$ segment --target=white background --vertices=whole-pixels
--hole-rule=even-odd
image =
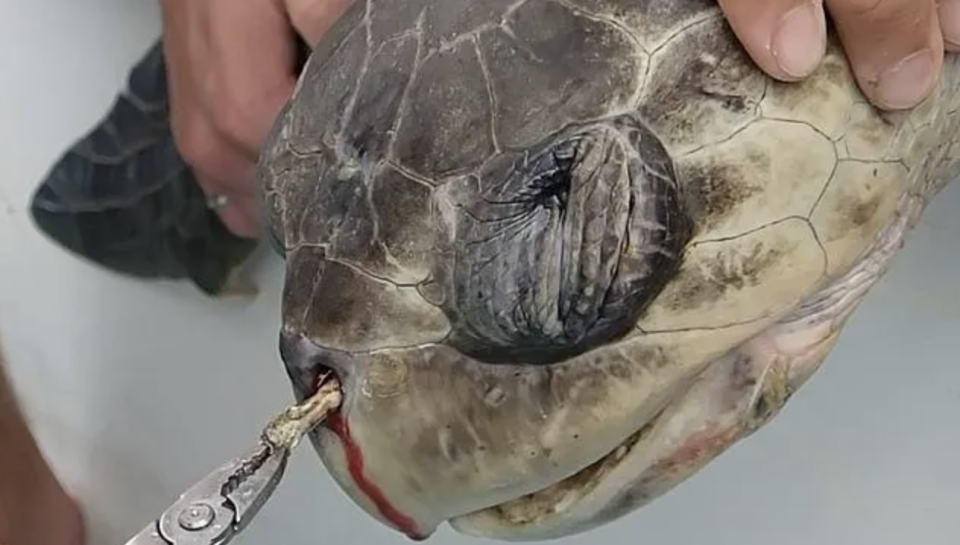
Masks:
[[[252,443],[260,427],[291,395],[277,354],[279,263],[271,257],[260,268],[263,295],[251,306],[212,302],[187,285],[145,284],[117,278],[67,255],[34,232],[25,209],[33,188],[59,153],[102,116],[132,64],[159,33],[154,0],[0,0],[0,313],[0,323],[14,378],[44,447],[71,490],[83,499],[92,530],[92,545],[120,545],[197,478]],[[960,184],[954,184],[936,203],[891,272],[861,308],[827,364],[772,425],[736,447],[672,493],[622,521],[564,543],[671,545],[905,544],[954,545],[960,542],[960,257]],[[367,518],[336,488],[309,447],[298,450],[278,493],[237,544],[313,545],[321,543],[404,544],[407,540]],[[481,543],[443,529],[432,541],[440,544]]]

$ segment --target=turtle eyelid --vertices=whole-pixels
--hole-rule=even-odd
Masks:
[[[529,364],[548,365],[568,359],[601,344],[629,335],[641,313],[674,274],[690,235],[669,152],[652,131],[636,119],[626,116],[574,128],[527,152],[513,163],[493,163],[472,189],[477,194],[464,197],[464,213],[457,216],[457,239],[445,253],[455,256],[444,273],[450,294],[443,307],[454,326],[447,344],[478,361],[490,364],[523,361]]]

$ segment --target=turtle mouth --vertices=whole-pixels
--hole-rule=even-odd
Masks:
[[[656,418],[626,438],[606,455],[568,476],[542,488],[474,510],[469,510],[460,514],[449,513],[445,520],[458,532],[479,537],[493,537],[509,540],[512,536],[521,540],[528,531],[539,533],[563,522],[564,515],[579,508],[583,509],[582,503],[629,457],[656,420]],[[317,434],[329,433],[337,437],[342,458],[345,462],[349,481],[340,480],[345,489],[355,500],[362,496],[361,505],[373,515],[414,541],[428,540],[436,524],[418,519],[404,511],[404,497],[394,500],[364,473],[364,466],[372,460],[366,460],[363,451],[355,441],[342,406],[331,413],[321,427],[311,435],[315,445],[322,450],[324,441],[318,439]],[[292,376],[297,397],[303,399],[317,390],[325,379],[349,375],[350,371],[314,362],[306,372]],[[351,394],[344,392],[344,404],[349,406]]]
[[[354,439],[353,434],[343,410],[344,405],[349,403],[350,394],[344,391],[342,404],[332,411],[321,425],[310,434],[315,447],[323,453],[323,442],[319,435],[326,431],[337,437],[342,449],[342,456],[350,481],[348,485],[342,478],[341,483],[349,493],[355,490],[370,503],[366,510],[375,509],[375,514],[385,522],[414,540],[420,541],[429,537],[418,522],[406,514],[388,498],[386,493],[365,475],[364,468],[367,462],[363,451]],[[297,350],[297,344],[288,342],[290,337],[285,336],[281,338],[281,354],[286,366],[297,400],[301,402],[317,392],[324,382],[335,378],[341,385],[345,385],[345,377],[350,373],[342,367],[313,362],[306,365],[291,365],[291,362],[297,362],[297,355],[302,353]],[[359,498],[353,493],[354,500]]]
[[[495,505],[456,517],[451,517],[450,524],[462,533],[479,537],[509,538],[512,532],[519,532],[522,527],[549,527],[557,523],[557,519],[582,506],[590,494],[598,489],[611,474],[615,472],[641,442],[652,426],[653,421],[632,434],[606,455],[579,471],[544,488]]]
[[[528,379],[519,371],[487,366],[456,367],[453,359],[427,360],[419,369],[414,355],[349,353],[322,347],[290,330],[281,343],[281,352],[297,397],[303,399],[317,390],[319,376],[337,376],[344,397],[340,408],[310,434],[310,439],[326,469],[352,501],[373,518],[417,541],[430,537],[444,522],[461,534],[510,541],[527,541],[582,532],[622,514],[620,498],[637,496],[628,490],[650,462],[646,436],[679,392],[676,384],[660,386],[650,399],[649,412],[617,423],[595,414],[596,405],[571,396],[549,421],[530,414],[530,399],[544,399],[517,393]],[[531,435],[527,422],[539,427]],[[499,382],[496,388],[487,387],[492,379]],[[502,389],[502,401],[494,394]],[[465,389],[455,388],[458,379]],[[419,357],[430,350],[421,348]],[[590,426],[579,423],[588,418]]]

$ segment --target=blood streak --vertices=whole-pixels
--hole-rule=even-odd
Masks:
[[[324,424],[329,429],[337,435],[344,447],[349,472],[360,491],[364,493],[377,508],[383,517],[392,525],[411,539],[417,541],[424,541],[428,536],[423,534],[414,520],[400,512],[387,498],[383,492],[373,483],[367,479],[364,473],[364,458],[360,449],[353,439],[348,424],[338,411],[328,416]]]

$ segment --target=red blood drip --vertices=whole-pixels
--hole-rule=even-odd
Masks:
[[[348,424],[338,411],[330,415],[325,421],[324,425],[338,436],[344,447],[348,468],[351,475],[358,488],[373,502],[383,517],[399,530],[415,541],[422,541],[429,537],[421,532],[415,521],[402,513],[389,501],[381,490],[364,475],[364,458],[360,449],[353,439]]]

